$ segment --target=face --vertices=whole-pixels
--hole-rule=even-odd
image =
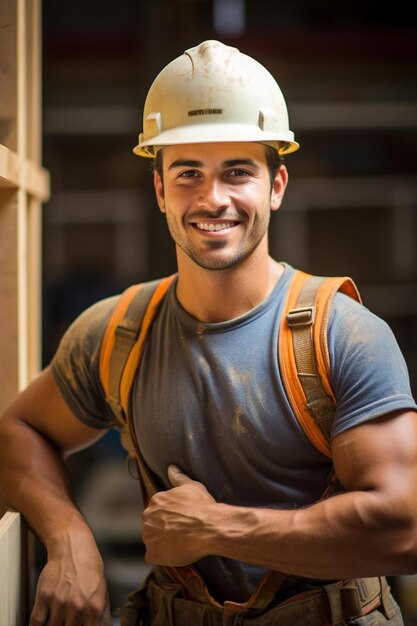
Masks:
[[[231,268],[241,263],[261,248],[267,254],[267,234],[271,211],[279,208],[287,181],[286,167],[281,166],[272,185],[266,159],[265,147],[255,143],[218,143],[214,144],[192,144],[164,147],[163,152],[163,183],[158,173],[153,174],[159,207],[166,215],[169,230],[176,244],[179,261],[185,257],[204,269],[217,271]]]

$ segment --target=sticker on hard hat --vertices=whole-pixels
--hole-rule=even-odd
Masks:
[[[223,109],[218,109],[210,108],[208,109],[201,109],[188,111],[188,116],[210,115],[219,115],[223,113]]]

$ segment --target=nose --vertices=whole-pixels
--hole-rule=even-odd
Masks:
[[[200,193],[197,200],[197,204],[198,208],[213,210],[218,210],[228,208],[231,202],[226,186],[223,182],[217,178],[210,178],[205,181],[205,184],[200,187]]]

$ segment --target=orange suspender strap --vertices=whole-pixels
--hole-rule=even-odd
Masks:
[[[168,289],[176,276],[175,274],[161,280],[157,286],[154,292],[143,317],[143,320],[140,326],[140,330],[139,335],[128,356],[122,375],[120,383],[120,402],[122,407],[126,414],[128,414],[130,394],[136,372],[142,356],[149,330],[153,321],[156,316],[162,301]]]
[[[106,329],[103,339],[100,356],[99,375],[105,394],[106,399],[115,415],[122,430],[122,443],[134,457],[137,450],[129,443],[129,435],[126,431],[129,403],[128,393],[133,382],[134,375],[142,354],[148,330],[158,310],[164,296],[176,275],[164,279],[143,284],[134,285],[125,290],[113,312]],[[136,366],[132,369],[132,353]]]
[[[330,439],[335,403],[335,399],[330,382],[330,361],[327,342],[327,330],[331,304],[336,291],[340,291],[360,302],[360,297],[354,282],[349,277],[315,277],[296,270],[287,298],[282,316],[279,339],[279,363],[284,386],[292,409],[306,435],[317,449],[325,455],[331,457]]]
[[[136,437],[130,407],[130,391],[133,386],[134,376],[137,370],[150,326],[158,311],[161,303],[168,289],[176,275],[172,275],[164,279],[130,287],[123,293],[110,319],[105,332],[101,349],[99,369],[100,377],[107,401],[110,405],[120,427],[122,444],[128,452],[130,459],[135,459],[137,466],[145,504],[156,491],[155,485],[145,461],[142,456]]]

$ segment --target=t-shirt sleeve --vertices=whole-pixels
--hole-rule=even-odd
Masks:
[[[416,404],[411,393],[408,370],[403,356],[391,329],[383,320],[355,301],[343,294],[338,293],[335,297],[329,321],[328,340],[331,369],[331,382],[336,398],[336,412],[333,424],[332,437],[352,427],[396,410],[417,409]]]
[[[51,362],[51,367],[54,378],[65,401],[75,416],[88,426],[99,428],[108,428],[116,425],[117,421],[105,399],[105,395],[99,377],[99,363],[101,343],[107,323],[116,304],[119,296],[115,296],[98,302],[87,309],[74,321],[65,333]]]

